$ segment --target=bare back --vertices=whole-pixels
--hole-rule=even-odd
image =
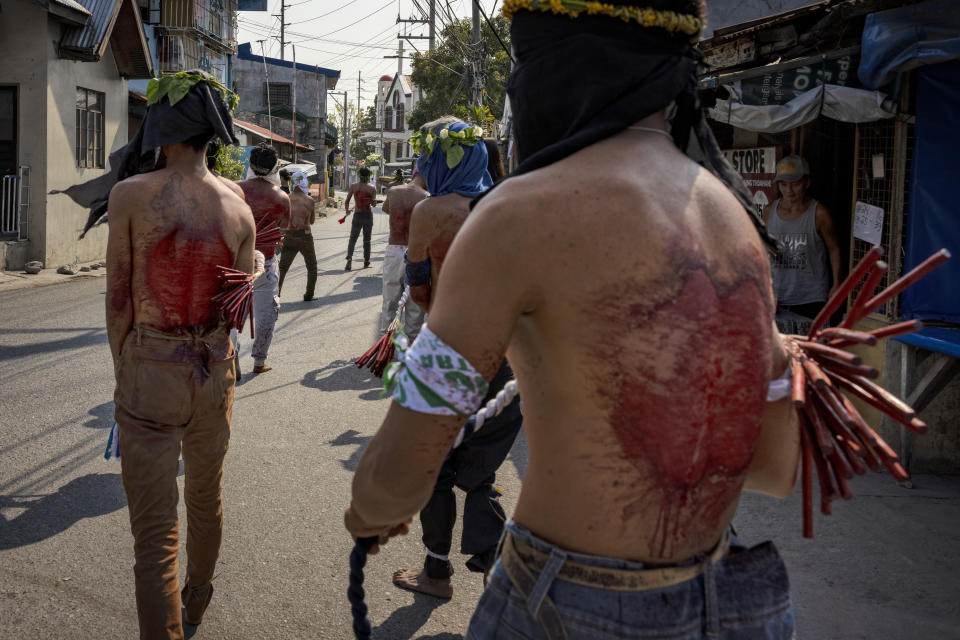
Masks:
[[[289,197],[290,205],[290,221],[287,229],[308,231],[311,225],[315,222],[315,203],[312,197],[304,193],[299,188],[294,188]]]
[[[220,321],[210,300],[219,290],[218,265],[245,268],[252,263],[253,222],[249,207],[219,178],[208,172],[203,175],[185,173],[175,169],[165,169],[135,176],[117,185],[111,195],[110,209],[111,221],[129,221],[130,253],[130,298],[133,310],[133,325],[169,332],[213,328]],[[240,256],[241,250],[249,251],[250,256]]]
[[[236,183],[242,190],[252,212],[255,221],[259,224],[262,219],[266,218],[276,221],[281,228],[289,227],[291,213],[289,196],[277,186],[262,178],[252,178]],[[271,247],[263,251],[265,258],[269,259],[275,256],[275,249]]]
[[[431,284],[427,287],[411,287],[411,295],[416,303],[429,311],[430,306],[431,292],[438,286],[440,270],[455,237],[470,214],[470,199],[457,193],[423,199],[414,206],[411,218],[409,243],[407,253],[410,260],[416,262],[429,258],[431,271]]]
[[[411,216],[415,205],[428,196],[427,192],[415,184],[409,183],[404,185],[391,187],[387,193],[387,199],[383,209],[389,213],[389,235],[388,244],[406,246],[408,242]]]
[[[508,181],[478,205],[453,244],[429,323],[440,336],[461,336],[452,344],[485,373],[491,375],[504,345],[520,385],[530,457],[514,519],[540,536],[573,551],[645,561],[672,562],[712,548],[733,516],[760,427],[771,363],[772,300],[769,269],[761,242],[742,208],[717,180],[678,152],[669,141],[624,132],[548,167]],[[456,308],[484,308],[474,321]]]

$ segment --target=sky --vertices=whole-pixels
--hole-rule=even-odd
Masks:
[[[382,75],[393,75],[397,70],[397,59],[383,59],[383,55],[397,55],[398,42],[397,33],[428,36],[428,26],[424,24],[397,24],[398,14],[402,19],[423,18],[416,4],[428,12],[429,0],[286,0],[286,36],[285,59],[292,60],[293,54],[291,44],[296,45],[296,62],[339,70],[341,74],[336,90],[349,92],[348,99],[356,105],[359,71],[361,108],[369,107],[375,98],[377,82]],[[251,42],[254,54],[260,54],[260,39],[267,57],[280,57],[279,33],[280,29],[280,5],[283,0],[268,0],[269,12],[239,12],[239,43]],[[436,0],[438,19],[447,20],[446,11],[441,14],[441,5],[456,17],[471,17],[471,0]],[[500,0],[479,0],[488,15],[500,9]],[[412,40],[419,50],[426,51],[428,40]],[[410,59],[404,59],[404,73],[411,73]],[[405,54],[412,51],[410,43],[404,41]]]

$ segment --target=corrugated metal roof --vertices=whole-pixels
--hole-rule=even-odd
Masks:
[[[233,124],[238,128],[245,130],[265,139],[271,139],[275,141],[292,145],[293,141],[276,133],[272,133],[267,129],[251,123],[234,119]],[[296,147],[310,151],[314,150],[314,146],[298,142]]]
[[[78,2],[74,0],[51,0],[55,3],[85,14],[90,15],[90,11],[87,10],[83,5]]]
[[[91,19],[85,26],[67,30],[61,43],[61,47],[76,50],[89,51],[91,55],[98,56],[105,38],[112,23],[119,6],[125,0],[79,0],[79,4],[91,13]]]

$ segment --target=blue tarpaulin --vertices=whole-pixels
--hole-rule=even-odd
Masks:
[[[956,0],[933,0],[919,4],[867,15],[862,39],[861,60],[857,76],[865,87],[876,90],[893,81],[898,73],[926,65],[933,65],[951,60],[960,59],[960,2]]]
[[[960,108],[960,60],[921,69],[915,72],[917,97],[914,158],[912,165],[905,251],[905,270],[911,269],[941,248],[947,248],[953,255],[952,259],[906,290],[900,298],[903,318],[960,323],[960,205],[957,199],[957,182],[960,175],[957,154],[960,147],[960,130],[957,119]],[[941,331],[938,340],[960,342],[960,331]]]

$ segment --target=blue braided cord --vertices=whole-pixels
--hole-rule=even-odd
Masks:
[[[365,593],[363,588],[364,576],[363,570],[367,560],[368,552],[376,540],[375,537],[357,539],[349,559],[350,568],[347,595],[351,606],[354,633],[357,640],[372,640],[372,628],[367,615],[368,609],[364,601]]]
[[[407,257],[407,252],[405,249],[404,254],[404,258],[406,278],[406,282],[410,287],[430,284],[431,278],[431,263],[429,257],[422,261],[418,262],[410,262]]]

